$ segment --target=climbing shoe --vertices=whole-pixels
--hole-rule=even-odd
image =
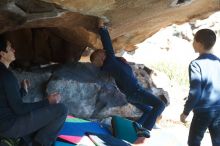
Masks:
[[[142,125],[136,122],[134,122],[132,123],[134,128],[136,132],[138,137],[143,137],[150,138],[150,131],[142,126]]]
[[[19,146],[20,140],[20,138],[10,138],[0,137],[0,146]]]

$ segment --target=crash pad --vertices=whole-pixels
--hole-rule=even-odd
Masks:
[[[137,135],[135,130],[133,126],[133,121],[119,116],[113,116],[112,119],[112,123],[113,135],[117,138],[125,140],[131,143],[135,142],[136,138],[137,140]]]

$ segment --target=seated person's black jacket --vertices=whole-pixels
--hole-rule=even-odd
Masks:
[[[15,121],[17,117],[22,116],[29,113],[34,110],[45,106],[48,105],[49,105],[49,101],[47,99],[39,102],[31,103],[23,103],[22,98],[22,94],[25,94],[24,89],[20,88],[18,82],[16,78],[10,70],[6,68],[6,66],[4,64],[0,63],[0,133],[8,129],[12,126]]]

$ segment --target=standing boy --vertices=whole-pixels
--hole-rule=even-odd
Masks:
[[[194,115],[191,124],[188,139],[188,146],[199,146],[202,139],[206,130],[209,129],[212,141],[213,146],[220,146],[220,59],[212,54],[212,49],[216,41],[216,35],[212,30],[208,29],[200,29],[195,35],[193,45],[195,52],[199,52],[199,57],[191,62],[189,66],[189,71],[190,89],[188,99],[185,104],[184,110],[180,117],[181,122],[186,122],[186,118],[193,109]]]

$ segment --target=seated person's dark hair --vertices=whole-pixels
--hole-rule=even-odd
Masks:
[[[0,51],[6,51],[7,42],[4,36],[2,35],[0,35]]]
[[[216,41],[216,36],[214,32],[215,31],[213,31],[209,29],[203,29],[199,30],[197,33],[196,31],[195,38],[196,41],[201,43],[202,45],[203,43],[204,49],[209,50],[213,47]]]

